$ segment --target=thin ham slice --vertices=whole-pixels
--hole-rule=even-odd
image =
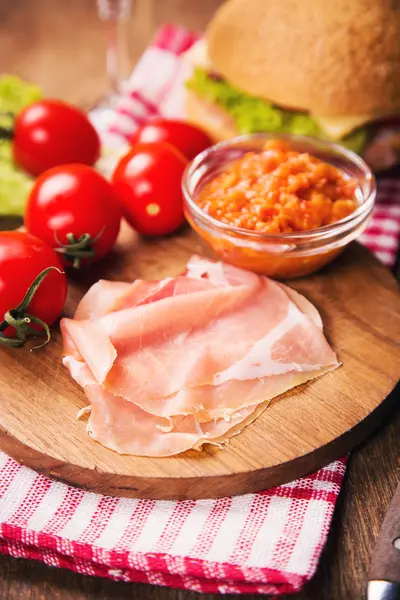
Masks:
[[[127,401],[95,386],[88,385],[86,392],[92,408],[90,420],[88,426],[88,432],[91,437],[105,446],[121,454],[129,454],[153,457],[163,457],[175,455],[191,449],[199,450],[204,443],[219,445],[234,435],[239,434],[240,430],[251,422],[255,407],[251,409],[245,409],[228,421],[224,419],[213,420],[206,423],[199,423],[195,417],[179,415],[172,418],[170,424],[167,419],[156,417],[139,408],[136,404]]]
[[[210,284],[203,280],[195,282],[184,277],[176,277],[157,281],[136,280],[133,284],[100,280],[92,286],[82,299],[77,308],[74,316],[75,320],[95,319],[108,314],[128,308],[143,305],[169,297],[192,292],[205,290],[210,288]]]
[[[273,398],[291,388],[337,367],[337,358],[323,335],[321,318],[316,308],[302,296],[284,285],[232,266],[193,257],[189,262],[184,276],[149,282],[139,280],[131,284],[101,281],[93,286],[79,304],[74,319],[64,319],[61,324],[66,358],[64,362],[72,375],[85,390],[92,407],[89,430],[92,437],[115,451],[152,456],[164,456],[199,447],[208,441],[225,439],[250,420]]]
[[[260,408],[254,406],[241,410],[229,419],[223,418],[201,422],[193,415],[178,415],[171,417],[159,417],[146,412],[133,403],[116,396],[107,391],[98,383],[86,364],[71,357],[65,357],[64,362],[73,377],[83,388],[90,403],[90,419],[86,428],[91,437],[105,446],[121,454],[130,454],[160,457],[170,456],[191,449],[199,450],[204,443],[219,445],[228,438],[238,434],[243,427],[250,423],[257,415]]]

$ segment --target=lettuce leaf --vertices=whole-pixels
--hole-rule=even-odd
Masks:
[[[187,88],[206,100],[216,104],[225,110],[235,121],[239,134],[247,134],[259,132],[279,132],[316,137],[322,139],[327,139],[327,137],[319,126],[307,113],[282,109],[277,107],[265,100],[248,95],[231,85],[225,80],[214,77],[202,68],[196,68],[187,83]],[[340,143],[360,154],[367,143],[367,133],[366,128],[360,128],[343,139]]]
[[[26,201],[34,180],[15,165],[12,159],[11,142],[7,140],[0,140],[0,216],[7,215],[23,215]],[[7,113],[16,114],[26,106],[42,97],[42,92],[38,86],[26,83],[14,76],[10,75],[4,75],[0,77],[0,113]],[[2,114],[0,117],[0,126],[8,128],[12,126],[12,116]]]
[[[367,127],[360,127],[348,135],[340,141],[340,143],[357,154],[362,155],[366,147],[370,137],[369,132]]]

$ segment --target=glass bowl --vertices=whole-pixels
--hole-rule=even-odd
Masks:
[[[188,165],[182,179],[185,215],[192,228],[206,241],[221,260],[252,271],[277,278],[289,278],[302,276],[315,272],[338,256],[349,243],[362,233],[368,222],[373,209],[376,193],[376,184],[374,176],[367,164],[356,154],[339,145],[308,137],[285,134],[268,134],[262,133],[242,136],[225,141],[211,147],[200,154]],[[359,186],[357,191],[358,207],[354,212],[345,218],[332,224],[317,229],[293,233],[267,234],[247,230],[226,224],[213,218],[202,210],[196,202],[196,197],[204,185],[222,170],[230,162],[239,158],[249,151],[260,151],[266,142],[272,139],[282,139],[288,142],[293,149],[302,152],[307,152],[339,168],[349,176],[357,179]]]

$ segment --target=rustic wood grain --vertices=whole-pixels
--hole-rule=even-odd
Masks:
[[[85,431],[85,421],[75,419],[77,411],[88,404],[85,395],[61,364],[62,350],[61,336],[54,331],[52,342],[39,351],[0,349],[0,448],[24,464],[52,477],[93,491],[110,495],[165,499],[218,497],[252,492],[286,482],[313,471],[348,451],[374,429],[392,404],[390,393],[397,383],[400,370],[400,300],[395,279],[365,248],[353,243],[342,257],[331,266],[315,276],[292,281],[291,285],[310,299],[321,312],[327,336],[344,364],[338,369],[288,392],[276,400],[250,425],[221,449],[209,446],[200,453],[193,451],[162,459],[119,455],[91,440]],[[190,229],[176,236],[154,241],[142,241],[127,225],[122,231],[114,253],[91,270],[77,274],[71,284],[66,314],[72,316],[77,302],[90,285],[100,277],[113,280],[157,279],[181,273],[192,253],[208,251]]]
[[[15,72],[24,77],[41,83],[49,94],[78,102],[85,107],[91,106],[105,89],[103,65],[103,41],[100,23],[96,20],[93,0],[0,0],[0,72]],[[364,597],[367,570],[373,546],[385,513],[398,481],[400,446],[400,412],[399,409],[375,435],[356,450],[352,452],[346,477],[332,525],[332,529],[315,577],[302,593],[290,596],[294,600],[359,600]],[[218,596],[204,595],[143,585],[122,584],[79,575],[33,562],[0,556],[0,598],[10,600],[126,600],[133,598],[137,600],[217,600]],[[135,18],[132,27],[132,62],[137,59],[157,26],[166,21],[184,24],[200,32],[220,0],[136,0]],[[246,596],[247,600],[256,600],[257,596]]]

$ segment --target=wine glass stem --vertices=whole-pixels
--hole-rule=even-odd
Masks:
[[[106,68],[108,80],[109,95],[113,95],[118,93],[122,77],[121,78],[120,70],[118,41],[118,21],[115,19],[110,19],[106,22],[107,34],[106,63]]]
[[[119,93],[121,87],[121,83],[127,78],[129,65],[128,30],[129,21],[131,13],[131,0],[97,0],[98,12],[100,19],[105,23],[107,48],[106,49],[106,68],[109,88],[107,96],[112,97]]]

